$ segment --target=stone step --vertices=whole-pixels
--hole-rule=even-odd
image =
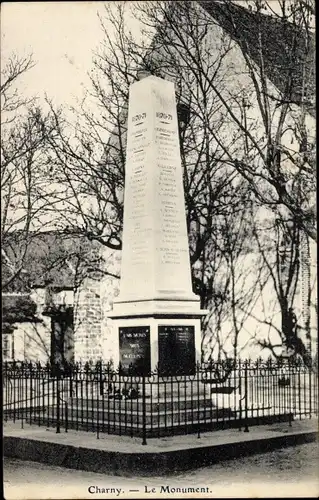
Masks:
[[[172,398],[154,398],[146,397],[145,404],[146,411],[162,411],[166,409],[166,411],[177,410],[209,408],[214,408],[216,407],[211,398],[205,398],[192,399],[188,397],[175,400]],[[84,399],[68,398],[66,401],[69,407],[78,407],[86,409],[86,407],[104,409],[105,411],[115,409],[119,409],[130,411],[140,410],[143,405],[142,399],[141,397],[134,399],[126,399],[102,398],[96,399]],[[225,404],[221,407],[227,406],[227,399],[225,399]]]
[[[208,408],[209,409],[186,409],[182,411],[175,410],[167,411],[145,412],[145,418],[146,424],[157,426],[167,426],[179,423],[182,425],[186,422],[201,421],[205,422],[214,419],[229,419],[233,414],[229,408],[216,409]],[[67,414],[67,419],[76,420],[83,422],[90,421],[100,422],[104,421],[106,423],[110,421],[127,425],[136,424],[142,424],[143,414],[141,409],[137,410],[123,411],[123,409],[115,409],[107,411],[99,410],[91,408],[69,408]],[[50,417],[56,418],[57,413],[57,407],[50,407],[46,413]],[[65,408],[60,407],[60,418],[64,420],[66,416]]]
[[[99,432],[112,434],[141,435],[143,427],[142,422],[125,423],[111,420],[102,422],[103,421],[96,420],[82,421],[75,418],[68,418],[67,422],[60,417],[60,425],[62,430],[67,426],[68,429],[91,431],[97,431],[99,428]],[[183,434],[186,429],[198,428],[198,426],[212,430],[212,426],[217,428],[217,424],[223,422],[222,419],[213,418],[210,420],[199,420],[193,419],[193,421],[186,422],[184,421],[178,422],[167,421],[159,425],[156,425],[148,423],[145,424],[145,428],[151,436],[152,433],[155,437],[159,433],[163,436],[171,434],[171,430],[181,430]],[[40,425],[51,427],[55,427],[57,423],[57,419],[55,416],[51,416],[44,421],[42,421]],[[224,421],[227,425],[227,422],[236,422],[239,420],[234,416]],[[36,416],[31,419],[31,423],[38,424]]]
[[[168,436],[174,434],[180,434],[196,432],[201,428],[201,432],[222,429],[243,427],[246,423],[249,427],[253,425],[272,424],[278,422],[284,422],[293,421],[293,415],[288,413],[271,413],[263,415],[259,415],[254,410],[250,410],[245,420],[242,414],[242,417],[236,413],[226,419],[216,418],[212,418],[208,420],[202,420],[194,419],[191,421],[182,421],[178,422],[170,421],[157,425],[146,423],[145,428],[148,437]],[[71,429],[98,432],[112,434],[119,434],[135,436],[142,436],[143,432],[143,428],[142,421],[129,423],[124,423],[112,420],[103,423],[99,420],[93,419],[86,421],[82,421],[74,417],[68,417],[67,421],[60,416],[60,421],[61,433],[66,428]],[[40,421],[40,425],[56,427],[57,423],[57,416],[49,416],[44,420]],[[35,415],[31,419],[31,423],[39,424]]]
[[[187,379],[185,380],[181,377],[175,377],[166,380],[163,378],[151,380],[152,378],[146,379],[145,388],[145,394],[152,398],[171,397],[171,396],[178,397],[194,397],[199,394],[203,396],[211,394],[212,385],[208,384],[196,379],[192,380]],[[140,396],[142,395],[143,387],[141,379],[136,382],[123,379],[121,382],[117,381],[111,382],[105,381],[101,384],[97,382],[87,384],[85,380],[79,381],[73,380],[71,384],[67,381],[64,382],[63,389],[71,395],[71,392],[78,397],[93,397],[99,394],[101,389],[103,390],[104,398],[117,392],[128,391],[131,389],[137,390]],[[225,388],[227,393],[228,387]]]

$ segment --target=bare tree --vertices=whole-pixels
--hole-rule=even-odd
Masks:
[[[314,112],[314,35],[312,31],[313,2],[297,0],[278,2],[280,9],[274,12],[270,2],[258,0],[249,3],[250,11],[227,1],[211,7],[215,18],[226,25],[229,32],[240,46],[249,76],[250,98],[244,95],[240,104],[242,119],[232,112],[232,100],[227,101],[220,96],[224,106],[234,122],[245,134],[246,150],[242,158],[233,158],[237,169],[250,182],[255,194],[262,203],[271,207],[281,206],[289,211],[299,227],[313,239],[316,239],[315,223],[316,219],[313,185],[315,173],[315,153],[314,124],[311,118]],[[261,130],[253,136],[249,130],[249,108],[258,109],[260,118],[256,124]],[[272,13],[272,17],[263,14],[268,10]],[[268,185],[270,189],[264,189],[263,185]]]
[[[202,345],[206,344],[205,352],[212,358],[237,358],[251,340],[251,334],[246,329],[246,322],[256,307],[269,276],[268,270],[261,264],[258,249],[252,246],[254,219],[254,205],[251,198],[251,194],[247,189],[247,185],[242,183],[228,190],[225,201],[228,210],[216,217],[214,234],[207,244],[203,255],[195,269],[195,287],[206,288],[204,292],[197,292],[206,299],[201,306],[209,308],[209,313],[203,322],[202,329]],[[235,199],[240,208],[237,212],[233,210],[231,198]]]
[[[313,186],[315,173],[314,164],[314,148],[315,142],[311,118],[314,108],[314,39],[311,27],[313,6],[311,0],[304,2],[300,0],[279,2],[281,9],[274,18],[263,13],[267,5],[271,12],[271,2],[257,0],[246,4],[251,10],[228,1],[214,2],[198,2],[204,7],[200,9],[197,2],[156,2],[140,4],[140,20],[157,34],[154,38],[159,51],[174,54],[182,71],[187,71],[192,75],[194,88],[208,86],[218,98],[221,112],[226,115],[231,130],[241,137],[241,149],[231,149],[214,123],[208,123],[210,135],[218,140],[225,153],[224,161],[233,165],[249,183],[259,201],[270,208],[280,206],[288,209],[305,232],[312,238],[316,238]],[[220,85],[220,80],[201,56],[203,45],[208,44],[212,53],[214,44],[214,33],[219,36],[220,25],[229,36],[231,53],[237,60],[237,69],[231,65],[229,58],[225,60],[236,84]],[[297,184],[303,195],[296,203],[295,191]],[[219,73],[226,70],[220,59]],[[151,58],[156,51],[152,45]],[[202,36],[198,36],[199,29]]]
[[[311,354],[308,348],[308,328],[306,328],[306,336],[302,335],[301,272],[301,239],[302,233],[296,220],[289,218],[284,218],[280,213],[272,222],[268,220],[268,224],[273,224],[272,239],[268,238],[269,232],[262,226],[254,226],[253,234],[257,242],[260,254],[264,264],[268,270],[268,275],[274,294],[271,301],[274,306],[272,313],[268,305],[268,313],[261,317],[254,316],[253,312],[250,313],[259,323],[268,326],[268,338],[255,338],[256,342],[264,349],[269,350],[276,357],[281,357],[284,348],[294,356],[301,356],[305,363],[309,364]],[[276,333],[277,341],[273,340]]]
[[[234,196],[228,198],[226,207],[222,196],[235,180],[238,175],[234,168],[226,165],[221,174],[220,163],[225,154],[214,137],[208,135],[212,124],[219,129],[228,127],[224,118],[219,112],[220,103],[208,85],[200,84],[194,85],[194,80],[189,71],[184,71],[184,65],[176,60],[176,51],[166,53],[158,50],[157,42],[151,39],[153,33],[144,32],[141,40],[136,40],[125,24],[128,9],[124,3],[105,7],[105,15],[101,22],[104,38],[100,48],[95,55],[91,77],[92,89],[88,94],[91,110],[83,102],[76,124],[71,133],[67,134],[67,128],[59,126],[59,136],[52,144],[52,155],[57,166],[57,177],[66,185],[69,194],[62,216],[69,223],[69,228],[86,235],[112,249],[121,249],[121,236],[123,212],[123,194],[125,177],[126,129],[128,94],[129,85],[138,79],[142,69],[165,78],[173,78],[176,84],[180,130],[181,155],[184,174],[184,185],[186,202],[187,224],[191,238],[190,247],[192,264],[199,259],[214,230],[214,217],[229,208],[229,202],[235,208],[238,203]],[[200,56],[217,76],[223,86],[223,74],[219,75],[219,66],[229,50],[229,44],[223,42],[216,53],[212,54],[208,45],[203,45]],[[236,148],[236,134],[229,138],[229,147]],[[177,73],[169,75],[169,70],[173,67],[177,68]],[[96,112],[92,110],[92,101],[96,104]],[[110,34],[109,25],[114,28]],[[200,35],[201,27],[196,27]]]
[[[28,105],[33,103],[34,99],[21,96],[16,85],[19,78],[25,73],[33,68],[35,64],[31,55],[24,57],[20,57],[15,54],[13,54],[4,66],[1,72],[1,82],[0,86],[1,98],[1,126],[11,123],[18,117],[19,112]]]
[[[72,119],[64,123],[57,117],[57,124],[59,135],[52,143],[52,156],[56,169],[56,176],[66,187],[68,195],[61,214],[61,227],[83,234],[113,250],[121,248],[122,243],[121,239],[123,216],[124,174],[126,147],[126,123],[129,85],[137,79],[137,61],[143,57],[134,50],[133,37],[125,25],[124,17],[127,9],[124,3],[105,5],[105,20],[100,18],[103,38],[100,48],[94,53],[93,68],[90,74],[91,86],[85,98],[73,112]],[[113,26],[111,34],[109,25]]]
[[[32,236],[46,225],[51,222],[46,215],[52,216],[54,209],[52,200],[49,195],[48,174],[52,167],[48,161],[47,153],[49,136],[53,136],[55,132],[55,124],[50,113],[44,113],[36,104],[36,100],[22,97],[18,90],[19,78],[33,67],[32,57],[28,57],[24,59],[12,56],[3,70],[1,84],[1,181],[2,199],[1,222],[2,258],[5,265],[2,282],[2,288],[6,289],[19,275],[23,267],[24,259]],[[56,186],[56,198],[60,189]]]
[[[275,216],[281,220],[292,220],[295,231],[291,241],[293,258],[285,285],[278,286],[279,275],[271,275],[282,317],[280,332],[281,343],[294,343],[294,349],[305,358],[304,346],[298,335],[291,339],[295,331],[291,326],[295,292],[300,285],[298,249],[300,234],[316,240],[314,138],[313,114],[314,108],[314,40],[311,26],[313,9],[310,1],[284,1],[279,3],[280,10],[272,13],[271,2],[255,0],[242,7],[232,2],[199,2],[202,8],[195,2],[156,2],[140,4],[139,17],[151,32],[156,32],[148,55],[160,67],[170,67],[173,74],[188,73],[194,89],[207,89],[219,104],[219,111],[228,127],[226,134],[224,128],[216,126],[216,120],[207,119],[205,135],[218,144],[219,150],[218,164],[232,166],[249,184],[255,200],[255,208],[260,207],[266,218]],[[210,67],[204,54],[205,46],[215,53],[214,39],[222,39],[227,48],[217,67]],[[254,250],[261,253],[266,275],[271,269],[268,260],[269,256],[260,246]],[[273,227],[267,233],[270,238],[279,231]],[[233,134],[237,148],[228,139]],[[265,9],[269,9],[272,16],[264,14]],[[228,37],[220,33],[221,28]],[[235,57],[237,66],[232,65]]]
[[[224,230],[228,226],[232,238],[238,233],[228,214],[243,218],[245,198],[233,188],[241,183],[249,193],[254,208],[264,208],[267,215],[274,214],[282,219],[288,213],[298,230],[315,239],[315,216],[312,202],[314,175],[314,143],[311,130],[312,98],[312,80],[311,57],[313,47],[309,2],[295,1],[289,11],[286,2],[281,2],[281,10],[276,20],[263,14],[266,3],[261,1],[251,2],[251,12],[230,2],[210,2],[214,11],[208,14],[206,4],[200,7],[199,2],[134,2],[134,13],[143,27],[139,40],[126,28],[127,4],[107,5],[101,21],[104,39],[95,56],[91,78],[92,88],[82,104],[75,127],[56,118],[57,136],[51,142],[52,160],[56,167],[56,176],[67,189],[60,221],[62,226],[85,235],[112,249],[121,249],[128,88],[137,78],[140,69],[171,79],[176,83],[180,126],[181,151],[191,258],[195,283],[203,305],[213,303],[217,313],[216,298],[219,292],[223,300],[218,314],[221,319],[225,309],[232,310],[235,337],[244,324],[237,313],[243,305],[240,295],[234,296],[226,308],[225,291],[231,282],[233,294],[238,277],[237,264],[240,255]],[[212,267],[211,260],[221,256],[227,268],[223,283],[214,289],[212,278],[206,279]],[[256,237],[255,253],[260,253],[263,262],[258,288],[262,290],[269,267]],[[268,55],[279,50],[272,39],[284,44],[285,51],[280,64]],[[295,285],[298,274],[296,264],[291,280]],[[252,25],[255,44],[247,33]],[[287,309],[283,298],[278,296],[280,303]],[[237,249],[245,248],[244,239]],[[270,31],[274,36],[269,38],[264,34]],[[92,102],[96,104],[96,112],[92,111]],[[198,268],[203,278],[200,283]]]

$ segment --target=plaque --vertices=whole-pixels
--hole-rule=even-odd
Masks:
[[[159,374],[170,376],[173,375],[186,375],[195,374],[195,337],[194,326],[166,325],[162,325],[158,327],[158,340],[159,362]]]
[[[150,351],[150,327],[146,326],[123,327],[119,328],[119,342],[121,374],[140,375],[149,375],[151,370]]]

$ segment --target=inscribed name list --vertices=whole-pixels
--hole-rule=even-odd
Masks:
[[[130,89],[124,206],[124,224],[121,281],[121,296],[151,298],[160,293],[188,295],[192,293],[187,231],[186,226],[185,208],[175,95],[173,84],[155,77],[150,77],[132,85]]]

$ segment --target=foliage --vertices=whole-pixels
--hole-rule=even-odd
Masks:
[[[39,320],[36,313],[37,309],[37,304],[28,296],[23,296],[19,297],[15,296],[3,296],[2,299],[2,323],[3,333],[12,333],[15,324],[18,323],[31,321],[34,322],[39,322]]]

